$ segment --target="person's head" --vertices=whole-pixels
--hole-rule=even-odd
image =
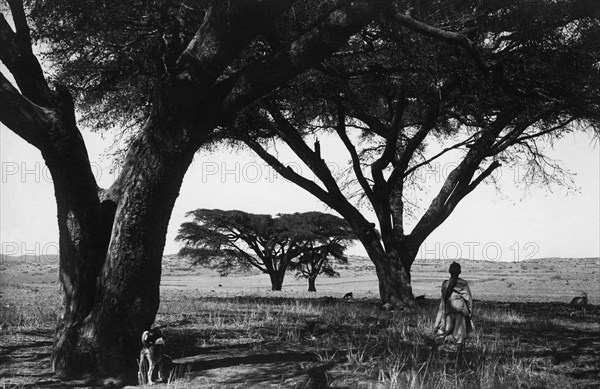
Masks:
[[[458,276],[461,272],[461,267],[459,263],[455,262],[454,262],[450,265],[449,270],[449,272],[452,277],[458,277]]]

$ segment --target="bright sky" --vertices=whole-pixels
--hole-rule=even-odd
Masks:
[[[548,153],[553,158],[563,161],[563,167],[574,173],[578,192],[555,186],[552,191],[534,186],[527,192],[515,185],[523,175],[518,168],[501,167],[496,173],[502,185],[502,193],[497,193],[494,185],[482,185],[464,199],[447,221],[430,236],[421,248],[418,257],[450,259],[461,258],[512,261],[544,257],[600,257],[600,146],[587,135],[573,134],[558,141]],[[315,210],[333,212],[311,195],[276,175],[264,162],[249,151],[233,153],[228,149],[213,153],[199,153],[188,171],[173,212],[167,236],[165,254],[175,253],[180,249],[174,239],[187,211],[198,208],[239,209],[247,212],[275,214]],[[9,255],[44,255],[58,253],[58,234],[56,207],[50,175],[38,151],[0,123],[0,252]],[[117,173],[111,173],[111,160],[106,155],[106,149],[113,143],[110,137],[105,138],[82,129],[98,182],[103,187],[109,187]],[[416,200],[424,210],[453,165],[442,162],[421,174],[422,183],[431,190]],[[320,138],[324,156],[338,172],[346,167],[348,157],[340,143]],[[278,150],[283,161],[307,173],[308,169],[295,162],[290,153],[281,145]],[[349,250],[350,254],[365,255],[364,249],[358,246]]]
[[[534,186],[527,192],[513,184],[520,176],[518,169],[501,167],[498,172],[503,191],[499,195],[493,185],[482,185],[467,197],[444,224],[430,236],[421,249],[418,258],[461,258],[512,261],[544,257],[600,257],[600,152],[598,144],[585,134],[572,134],[557,142],[549,152],[552,157],[563,161],[563,166],[574,173],[578,192],[555,186],[552,191]],[[187,174],[174,209],[167,236],[165,254],[177,253],[179,247],[174,238],[186,212],[198,208],[240,209],[248,212],[275,214],[315,210],[333,212],[309,194],[278,176],[260,159],[248,151],[219,150],[213,153],[202,152],[197,155]],[[58,233],[55,202],[50,175],[38,151],[0,124],[0,250],[7,255],[41,255],[58,253]],[[97,180],[102,187],[109,187],[117,173],[110,173],[110,159],[105,152],[113,141],[83,130]],[[421,206],[426,207],[452,165],[440,164],[422,174],[422,182],[432,190],[421,195]],[[321,138],[323,154],[337,172],[344,167],[348,158],[340,144],[331,139]],[[306,174],[308,170],[297,164],[286,149],[281,145],[276,148],[282,160]],[[361,246],[349,249],[350,254],[365,255]]]

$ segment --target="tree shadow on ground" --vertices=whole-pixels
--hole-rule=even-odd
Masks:
[[[347,350],[348,343],[339,342],[334,345],[318,347],[321,339],[336,340],[355,339],[367,333],[373,335],[391,330],[398,317],[409,317],[404,313],[385,313],[369,315],[356,322],[331,324],[324,318],[308,318],[296,328],[296,341],[289,340],[258,322],[254,330],[262,335],[253,339],[247,328],[234,329],[201,327],[194,319],[176,320],[165,323],[164,329],[167,339],[167,352],[173,359],[171,380],[189,381],[193,388],[261,387],[320,388],[337,387],[335,382],[336,372],[347,368],[349,353],[356,350]],[[578,387],[597,387],[600,377],[600,308],[595,306],[589,308],[586,317],[571,316],[568,304],[558,303],[503,303],[478,301],[477,305],[486,308],[486,315],[475,316],[479,345],[467,345],[460,355],[457,348],[450,346],[437,347],[433,334],[425,335],[425,342],[402,337],[393,346],[410,354],[416,366],[427,366],[431,369],[442,369],[466,381],[478,379],[478,372],[490,361],[510,360],[527,361],[532,368],[564,374],[577,380]],[[17,379],[19,387],[65,388],[90,386],[81,382],[64,382],[53,378],[49,365],[52,342],[52,332],[20,332],[12,343],[0,345],[0,378]],[[437,300],[427,300],[422,306],[425,313],[434,315]],[[507,342],[494,351],[495,336]],[[372,343],[384,354],[389,344]],[[379,357],[378,350],[370,349],[372,358]],[[409,328],[415,324],[409,320],[404,322]],[[184,381],[181,387],[188,387]]]
[[[185,378],[185,380],[193,382],[194,387],[216,384],[221,387],[251,386],[278,385],[311,388],[327,388],[327,371],[336,365],[345,362],[345,358],[339,358],[334,361],[321,362],[315,350],[302,350],[302,345],[291,345],[283,341],[261,341],[219,345],[199,346],[197,341],[205,336],[197,330],[170,332],[168,343],[168,353],[182,355],[173,360],[169,367],[174,374],[175,379]],[[233,331],[226,331],[226,333],[220,333],[218,338],[234,340],[238,334]],[[324,351],[334,355],[335,350]]]
[[[581,381],[581,387],[595,387],[600,380],[600,307],[589,305],[585,316],[578,314],[572,315],[570,306],[565,303],[553,302],[555,303],[503,303],[502,307],[515,313],[524,318],[520,320],[498,320],[480,319],[479,324],[484,328],[493,328],[504,337],[516,339],[517,346],[511,352],[511,357],[515,359],[532,361],[532,368],[545,368],[550,366],[552,370],[556,371]]]

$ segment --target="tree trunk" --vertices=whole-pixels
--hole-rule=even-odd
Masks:
[[[270,290],[275,291],[281,291],[285,274],[285,271],[275,271],[270,273],[269,273],[271,281],[272,289]]]
[[[311,292],[316,292],[316,289],[315,284],[316,278],[312,277],[309,277],[308,280],[309,288],[308,286],[308,291]]]
[[[409,274],[402,264],[399,257],[377,250],[376,252],[369,253],[369,256],[375,265],[378,279],[380,296],[384,304],[388,303],[397,308],[413,308],[415,305]]]
[[[365,248],[370,259],[375,264],[377,277],[379,282],[379,291],[381,300],[385,304],[389,303],[394,307],[402,309],[411,309],[415,307],[414,296],[412,292],[411,282],[409,273],[410,269],[410,265],[406,266],[405,263],[408,264],[408,258],[401,258],[401,252],[395,249],[386,251],[383,246],[379,237],[374,230],[374,226],[366,221],[366,219],[358,220],[354,219],[351,223],[357,236]]]
[[[80,225],[102,236],[96,244],[84,248],[89,257],[80,254],[81,248],[66,254],[61,251],[61,281],[65,303],[71,303],[58,323],[52,360],[54,370],[59,376],[76,377],[83,373],[115,378],[120,382],[135,382],[141,333],[153,323],[159,304],[159,291],[162,257],[169,219],[185,173],[191,162],[196,149],[189,140],[170,136],[155,136],[161,131],[151,128],[154,124],[150,123],[130,148],[123,172],[113,187],[104,194],[104,200],[98,208],[99,218],[78,220]],[[76,242],[79,225],[74,225],[68,194],[60,195],[57,190],[57,201],[59,205],[59,225],[66,225],[61,231],[61,250]],[[75,279],[68,272],[84,272],[89,263],[101,265],[96,279]],[[93,289],[93,302],[81,292],[81,286],[85,286],[84,290]],[[178,133],[171,128],[172,135]]]

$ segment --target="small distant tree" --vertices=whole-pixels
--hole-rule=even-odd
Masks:
[[[290,269],[296,271],[296,276],[308,279],[308,292],[316,292],[315,282],[317,277],[322,274],[332,277],[336,277],[340,274],[334,269],[333,261],[344,264],[348,264],[348,260],[345,251],[349,243],[356,238],[349,225],[344,219],[332,215],[315,212],[303,214],[303,216],[309,219],[306,225],[310,227],[310,232],[311,238],[306,248],[298,257],[294,259],[290,265]]]
[[[215,267],[223,276],[235,269],[248,269],[253,267],[270,276],[272,290],[281,290],[285,274],[293,259],[307,253],[323,241],[326,231],[319,226],[328,224],[323,222],[329,215],[314,212],[278,215],[277,217],[247,213],[239,210],[198,209],[186,215],[193,217],[193,221],[182,223],[176,239],[184,244],[180,251],[180,255],[190,258],[196,264],[202,264]]]

